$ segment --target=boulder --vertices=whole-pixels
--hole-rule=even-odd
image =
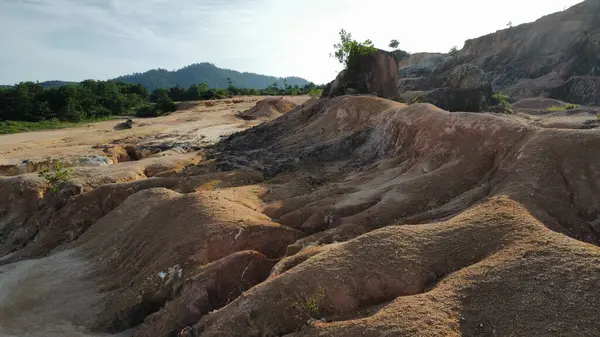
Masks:
[[[117,130],[131,129],[132,127],[133,121],[130,119],[129,118],[126,122],[120,123],[115,126],[114,129]]]
[[[379,50],[371,55],[360,56],[357,61],[356,65],[339,73],[336,78],[323,93],[322,97],[335,97],[353,93],[362,94],[373,94],[380,97],[388,98],[392,98],[396,96],[396,83],[398,79],[398,62],[395,55],[387,51]]]
[[[422,91],[427,90],[429,86],[426,77],[409,77],[407,78],[402,78],[398,79],[397,84],[397,93],[400,95],[412,91]]]
[[[476,66],[469,64],[464,64],[455,67],[448,73],[445,86],[453,90],[479,90],[483,91],[489,89],[491,90],[491,86],[486,77],[485,72]]]

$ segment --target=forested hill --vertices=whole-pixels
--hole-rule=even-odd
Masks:
[[[47,81],[40,83],[44,88],[56,88],[61,87],[67,85],[73,84],[77,84],[78,82],[61,81],[57,80],[53,80],[51,81]]]
[[[219,68],[212,64],[208,63],[198,63],[180,69],[175,71],[169,71],[162,69],[156,69],[119,77],[113,80],[130,83],[141,84],[149,90],[159,88],[170,88],[178,85],[182,87],[188,87],[195,84],[205,83],[212,88],[228,88],[230,78],[231,84],[237,87],[253,89],[264,89],[275,83],[280,87],[284,87],[285,82],[291,86],[297,85],[303,86],[309,83],[307,80],[297,77],[280,78],[276,77],[244,72],[240,72],[232,70]]]

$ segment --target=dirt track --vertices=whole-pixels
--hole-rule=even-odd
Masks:
[[[278,118],[226,138],[209,150],[191,153],[158,155],[104,167],[78,169],[76,180],[53,196],[33,174],[0,178],[1,264],[10,277],[0,282],[0,290],[14,289],[15,282],[51,278],[77,280],[68,267],[53,269],[53,263],[85,267],[88,273],[76,283],[82,302],[69,298],[65,308],[81,308],[64,323],[44,310],[54,297],[36,306],[49,321],[100,333],[133,333],[137,336],[173,336],[186,327],[189,336],[441,336],[571,335],[595,336],[600,327],[597,304],[600,300],[600,178],[600,131],[542,127],[518,115],[449,113],[428,104],[405,105],[376,97],[347,97],[307,102]],[[13,330],[21,328],[31,309],[26,295],[13,298],[0,295],[0,314]],[[32,320],[30,336],[41,335],[40,321]],[[139,138],[146,144],[173,137]],[[44,266],[37,274],[29,271],[33,265]],[[14,315],[15,302],[24,310]],[[56,294],[61,294],[62,283],[56,283]],[[246,122],[230,119],[232,125]],[[178,133],[175,125],[167,133]]]

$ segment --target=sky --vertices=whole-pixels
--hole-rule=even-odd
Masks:
[[[341,28],[346,29],[358,40],[371,39],[378,48],[386,49],[391,39],[400,41],[399,48],[411,52],[446,52],[453,46],[462,47],[465,40],[506,28],[509,21],[515,25],[533,21],[542,16],[568,8],[580,0],[426,0],[184,0],[0,0],[0,84],[11,84],[22,81],[109,79],[122,75],[157,68],[175,70],[192,63],[211,62],[219,67],[276,76],[300,76],[319,84],[331,81],[342,67],[337,61],[329,57]]]

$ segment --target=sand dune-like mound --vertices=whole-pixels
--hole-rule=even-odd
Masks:
[[[512,108],[521,109],[542,110],[546,110],[553,107],[558,107],[568,104],[558,100],[546,98],[526,98],[516,102],[511,105]]]
[[[570,335],[593,336],[598,326],[594,301],[600,300],[600,293],[596,288],[600,252],[596,247],[573,240],[548,230],[517,203],[505,198],[493,198],[445,222],[414,226],[392,226],[371,232],[344,243],[336,244],[276,277],[255,287],[224,308],[206,316],[193,328],[197,336],[254,336],[275,335],[298,336],[444,336]]]
[[[251,120],[263,118],[275,118],[292,110],[296,107],[296,104],[289,100],[283,98],[275,97],[271,97],[263,99],[257,102],[255,106],[250,109],[238,114],[238,117],[247,120]]]
[[[89,272],[101,295],[85,328],[100,332],[118,333],[133,328],[135,336],[445,336],[567,335],[594,336],[600,328],[597,306],[600,296],[600,157],[594,155],[600,147],[600,133],[595,130],[540,129],[512,115],[450,113],[429,104],[407,105],[371,96],[343,96],[331,99],[311,100],[271,121],[227,137],[206,153],[202,162],[149,178],[91,187],[84,191],[70,191],[66,185],[56,196],[48,193],[42,183],[23,176],[4,179],[0,189],[16,196],[4,199],[1,218],[13,241],[3,235],[1,265],[62,250],[89,262]]]

